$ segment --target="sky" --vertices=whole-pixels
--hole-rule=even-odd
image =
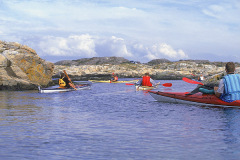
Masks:
[[[192,59],[197,60],[222,61],[229,61],[240,62],[240,0],[0,0],[0,40],[8,42],[16,42],[33,48],[41,58],[51,62],[56,62],[62,60],[74,60],[83,58],[100,57],[111,57],[109,56],[123,57],[129,60],[139,61],[143,63],[156,59],[164,58],[173,61]]]

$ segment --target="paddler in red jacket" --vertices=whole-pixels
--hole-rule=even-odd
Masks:
[[[144,73],[146,74],[142,77],[143,78],[136,83],[138,85],[144,86],[148,86],[151,87],[156,85],[155,81],[150,77],[149,73]]]

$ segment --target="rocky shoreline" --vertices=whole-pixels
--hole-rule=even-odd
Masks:
[[[166,59],[156,59],[151,61],[147,63],[142,64],[139,62],[130,61],[121,57],[95,57],[91,58],[87,58],[76,60],[60,61],[55,63],[54,76],[55,78],[59,77],[59,73],[63,70],[66,70],[69,74],[75,80],[101,79],[101,80],[110,79],[112,74],[113,73],[117,74],[119,78],[138,78],[142,77],[148,71],[153,79],[162,80],[179,80],[185,77],[196,79],[201,75],[208,77],[213,75],[220,74],[224,73],[225,67],[226,62],[211,62],[207,60],[183,60],[172,62]],[[237,62],[236,64],[237,68],[239,65]]]
[[[34,50],[27,46],[14,42],[6,42],[0,41],[0,90],[28,90],[37,89],[37,86],[48,87],[46,86],[57,84],[57,80],[59,77],[59,73],[65,70],[73,81],[102,80],[109,80],[114,72],[120,78],[138,78],[143,77],[144,73],[149,72],[152,78],[156,80],[179,80],[185,77],[196,79],[201,75],[208,77],[212,77],[216,79],[220,77],[219,75],[223,74],[225,69],[225,63],[221,62],[210,62],[206,60],[182,60],[174,62],[164,59],[159,59],[153,60],[145,64],[138,62],[130,61],[122,57],[101,57],[85,58],[77,60],[65,61],[61,61],[54,64],[41,59]],[[237,62],[237,73],[240,73],[239,65]]]
[[[113,73],[117,74],[119,78],[137,78],[142,77],[144,73],[149,72],[152,78],[158,80],[179,80],[185,77],[192,78],[196,78],[202,74],[205,76],[211,76],[217,74],[222,74],[224,71],[224,66],[220,67],[213,65],[205,64],[201,64],[201,66],[194,62],[182,61],[183,62],[168,63],[164,63],[157,65],[152,65],[152,66],[145,64],[132,64],[128,63],[116,65],[111,65],[107,64],[103,65],[81,65],[77,66],[55,65],[54,73],[53,77],[58,79],[59,74],[62,70],[66,70],[73,80],[82,80],[99,79],[103,80],[110,79],[112,74]]]

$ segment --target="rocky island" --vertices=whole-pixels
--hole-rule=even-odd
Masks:
[[[183,77],[196,78],[201,75],[206,77],[216,75],[214,76],[219,76],[219,74],[223,74],[225,67],[226,63],[220,62],[211,62],[207,60],[183,60],[172,62],[166,59],[156,59],[151,61],[147,63],[143,63],[132,61],[127,60],[122,57],[94,57],[92,58],[88,58],[76,60],[66,61],[60,61],[55,63],[54,77],[59,77],[59,71],[66,70],[71,76],[75,80],[103,79],[110,79],[112,74],[113,73],[117,74],[119,78],[136,78],[143,77],[141,76],[148,71],[153,79],[164,80],[179,80]],[[237,62],[236,64],[238,67],[239,65]]]

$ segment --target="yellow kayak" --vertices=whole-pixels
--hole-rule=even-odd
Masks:
[[[124,81],[120,81],[112,82],[109,80],[88,80],[91,81],[93,83],[135,83],[139,80]]]

